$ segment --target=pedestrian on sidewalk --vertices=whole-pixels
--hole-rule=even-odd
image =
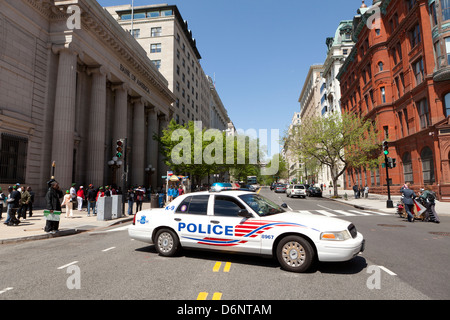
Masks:
[[[364,198],[366,198],[367,200],[369,192],[369,187],[366,185],[364,189]]]
[[[130,188],[127,193],[128,207],[128,215],[133,215],[133,207],[135,196],[135,194],[132,188]]]
[[[46,196],[46,209],[52,213],[55,211],[61,211],[61,207],[60,200],[63,196],[63,194],[59,186],[58,182],[53,179],[47,182],[49,187]],[[58,231],[59,227],[59,221],[55,221],[47,220],[46,225],[44,229],[45,232],[53,233]]]
[[[135,191],[135,195],[136,209],[136,213],[142,210],[142,203],[144,199],[144,190],[141,185]]]
[[[84,199],[85,199],[83,186],[80,186],[78,191],[77,192],[77,199],[78,207],[78,211],[82,211],[82,207]]]
[[[355,184],[352,188],[354,192],[354,195],[355,199],[358,199],[359,193],[358,186]]]
[[[31,197],[25,186],[21,189],[21,198],[18,213],[18,218],[21,218],[26,219],[26,213],[30,200]]]
[[[73,219],[73,207],[71,203],[72,198],[69,190],[66,190],[66,194],[64,195],[63,200],[61,204],[61,207],[65,206],[66,208],[66,218],[69,218],[69,214],[71,219],[72,217]]]
[[[89,218],[90,214],[90,210],[92,206],[93,215],[96,216],[96,199],[97,193],[92,184],[91,185],[90,183],[89,188],[87,195],[87,215]]]
[[[0,221],[2,218],[2,213],[4,204],[6,204],[7,196],[2,192],[2,188],[0,186]]]
[[[408,216],[407,218],[409,222],[414,222],[414,214],[412,213],[414,205],[414,198],[416,198],[416,195],[413,190],[410,189],[410,183],[406,183],[406,187],[402,188],[402,190],[401,191],[404,197],[403,200],[403,204],[404,202],[406,212]]]
[[[424,186],[424,191],[420,196],[424,201],[425,206],[427,210],[426,211],[426,221],[431,221],[436,223],[440,223],[440,220],[436,212],[435,207],[436,194],[432,191],[431,186],[427,185]]]
[[[30,200],[28,204],[29,216],[30,217],[32,217],[33,213],[33,206],[35,194],[31,187],[29,186],[26,188],[30,195]]]
[[[21,195],[19,191],[17,191],[17,185],[14,185],[11,189],[10,193],[9,198],[7,201],[9,205],[9,216],[6,222],[4,223],[9,226],[18,225],[20,222],[20,220],[16,218],[16,214],[19,208],[20,204]]]

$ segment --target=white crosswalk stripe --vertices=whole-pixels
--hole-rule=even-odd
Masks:
[[[364,210],[365,211],[353,210],[338,210],[331,209],[327,210],[295,210],[298,212],[302,214],[315,215],[323,215],[331,217],[342,216],[373,216],[375,215],[386,216],[390,214],[386,213],[378,212],[374,211],[370,211]]]
[[[326,210],[315,210],[319,213],[323,215],[331,217],[335,217],[336,215]]]

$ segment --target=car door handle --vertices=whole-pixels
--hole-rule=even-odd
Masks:
[[[178,222],[182,220],[181,218],[174,218],[174,220]]]
[[[214,220],[209,221],[213,224],[220,224],[220,221]]]

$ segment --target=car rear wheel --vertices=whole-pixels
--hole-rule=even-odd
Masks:
[[[282,268],[288,271],[301,273],[307,271],[310,267],[314,259],[315,252],[310,243],[305,239],[299,236],[292,235],[294,236],[288,236],[282,239],[279,243],[276,250],[278,260]]]
[[[158,253],[163,256],[169,257],[174,256],[179,252],[180,246],[178,238],[176,234],[172,231],[168,229],[162,229],[157,232],[155,239],[155,247]]]

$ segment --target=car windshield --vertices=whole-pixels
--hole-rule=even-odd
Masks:
[[[304,187],[305,186],[301,185],[302,186],[298,185],[293,187],[295,188],[293,189],[304,189]]]
[[[276,204],[266,198],[256,194],[246,194],[244,195],[238,196],[260,216],[266,216],[281,213],[286,211]]]

